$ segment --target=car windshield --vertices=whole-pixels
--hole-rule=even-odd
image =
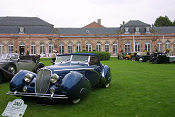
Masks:
[[[12,59],[15,60],[19,58],[19,55],[15,53],[11,53],[13,54],[0,54],[0,60],[8,60]]]
[[[79,55],[66,55],[64,56],[57,56],[56,61],[56,63],[65,62],[69,62],[67,61],[72,62],[88,62],[89,56]]]

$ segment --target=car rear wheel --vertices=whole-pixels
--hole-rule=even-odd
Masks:
[[[8,71],[13,74],[16,74],[17,72],[17,70],[15,66],[13,65],[9,65],[8,67]]]
[[[4,82],[3,81],[3,77],[1,71],[0,73],[0,83]]]
[[[77,99],[71,101],[73,102],[71,103],[76,104],[80,102],[80,98]]]

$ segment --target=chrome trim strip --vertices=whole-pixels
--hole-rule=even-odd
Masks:
[[[71,71],[80,70],[94,70],[94,68],[77,68],[73,69],[67,69],[55,70],[53,71],[65,71],[70,70],[68,71],[73,70]]]
[[[20,92],[14,91],[16,92],[9,92],[5,94],[10,95],[20,96],[33,97],[44,97],[48,98],[61,99],[67,99],[69,98],[65,95],[49,94],[45,94],[33,93],[28,93]]]

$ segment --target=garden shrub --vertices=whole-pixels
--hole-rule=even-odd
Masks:
[[[98,55],[101,61],[102,60],[109,60],[110,58],[110,53],[108,52],[104,52],[90,51],[91,52],[87,51],[83,51],[81,52],[77,52],[80,53],[93,53]]]

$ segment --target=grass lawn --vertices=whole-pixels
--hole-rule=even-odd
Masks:
[[[147,62],[145,63],[140,63],[132,61],[126,60],[115,60],[117,59],[112,57],[110,61],[102,61],[102,63],[108,65],[111,69],[112,79],[110,87],[106,89],[102,88],[98,88],[93,90],[89,95],[78,104],[74,105],[69,104],[65,103],[60,103],[53,105],[43,105],[30,101],[24,101],[28,106],[26,111],[23,117],[51,117],[49,116],[56,117],[175,117],[175,111],[174,113],[175,107],[175,64],[152,64]],[[8,102],[13,100],[18,97],[5,95],[5,93],[9,91],[9,83],[2,83],[0,86],[0,115],[3,112]],[[50,59],[41,59],[41,61],[48,65],[50,64]]]

